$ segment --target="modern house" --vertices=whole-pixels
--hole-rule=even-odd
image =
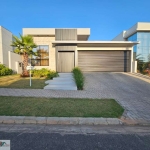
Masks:
[[[150,55],[150,23],[146,22],[148,23],[143,22],[139,22],[134,25],[134,26],[129,29],[125,31],[123,31],[117,36],[112,40],[115,41],[139,41],[141,42],[137,45],[134,45],[133,49],[134,55],[135,56],[134,58],[135,60],[136,55],[140,55],[141,59],[142,57],[145,62],[149,61],[148,60],[148,56]]]
[[[90,28],[65,29],[43,28],[23,28],[23,35],[33,35],[34,41],[38,46],[34,51],[38,51],[40,53],[40,57],[34,56],[32,58],[32,63],[37,69],[45,67],[54,70],[58,72],[70,72],[76,66],[80,67],[82,71],[93,71],[128,72],[133,72],[133,46],[139,43],[136,41],[88,41],[90,34]]]
[[[114,72],[136,72],[136,64],[133,58],[133,48],[140,42],[136,41],[127,41],[124,37],[124,32],[116,38],[112,41],[89,41],[88,39],[90,35],[90,28],[65,28],[61,29],[49,28],[23,28],[23,35],[32,35],[35,43],[39,46],[33,51],[36,51],[41,55],[37,56],[32,56],[31,61],[32,65],[37,69],[44,68],[48,68],[55,71],[60,72],[71,72],[72,69],[77,66],[81,68],[82,71],[87,72],[97,72],[101,71]],[[8,37],[6,42],[9,47],[6,51],[3,47],[0,50],[1,57],[0,58],[0,62],[6,65],[11,68],[15,71],[19,73],[21,72],[21,66],[20,62],[22,61],[19,55],[13,53],[13,49],[10,46],[12,38],[11,32]],[[6,62],[2,61],[2,56],[5,52],[5,58]],[[4,38],[0,32],[1,39],[0,40]],[[1,42],[0,45],[6,45]]]

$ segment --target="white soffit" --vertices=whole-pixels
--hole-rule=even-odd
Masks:
[[[78,46],[84,47],[88,46],[92,47],[91,46],[95,47],[94,46],[96,47],[99,46],[103,47],[101,46],[108,47],[131,47],[135,45],[141,43],[137,41],[132,42],[130,41],[52,41],[53,46],[60,45],[69,45],[73,44],[72,45],[74,44]]]

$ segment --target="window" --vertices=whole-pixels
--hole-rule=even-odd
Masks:
[[[31,61],[31,65],[34,66],[49,66],[49,46],[47,45],[38,45],[38,47],[33,49],[34,52],[37,52],[38,56],[32,56]]]
[[[146,62],[148,59],[147,58],[150,53],[149,49],[150,45],[150,32],[136,32],[138,33],[134,34],[128,38],[128,41],[140,41],[140,42],[136,47],[136,44],[133,48],[133,51],[135,54],[136,55],[140,54],[140,57],[143,57],[143,60]]]

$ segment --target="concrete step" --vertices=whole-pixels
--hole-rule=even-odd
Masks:
[[[61,75],[58,77],[74,77],[71,75]]]
[[[59,77],[53,78],[53,80],[48,80],[44,83],[49,84],[43,88],[45,89],[58,90],[77,90],[77,87],[74,80],[73,75],[72,73],[59,73]]]
[[[65,78],[60,77],[58,78],[53,78],[53,81],[61,81],[66,80],[64,81],[74,80],[74,78],[73,77],[69,77]]]
[[[62,86],[52,85],[48,85],[43,88],[45,89],[58,90],[77,90],[77,87],[75,86],[66,86],[60,85]]]
[[[72,77],[74,75],[72,74],[59,74],[59,77]]]
[[[71,73],[58,73],[60,77],[60,75],[74,75]]]
[[[70,80],[66,81],[62,80],[64,81],[51,80],[45,81],[46,84],[75,84],[74,80]]]

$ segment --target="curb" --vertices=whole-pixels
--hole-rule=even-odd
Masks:
[[[142,120],[144,119],[136,120],[128,118],[121,117],[120,119],[116,118],[92,118],[74,117],[36,117],[30,116],[32,117],[20,116],[0,116],[0,124],[26,124],[47,125],[135,125],[150,126],[150,120]]]
[[[52,125],[121,125],[123,124],[121,120],[117,118],[90,118],[74,117],[34,117],[18,116],[0,116],[0,124],[35,124]]]

